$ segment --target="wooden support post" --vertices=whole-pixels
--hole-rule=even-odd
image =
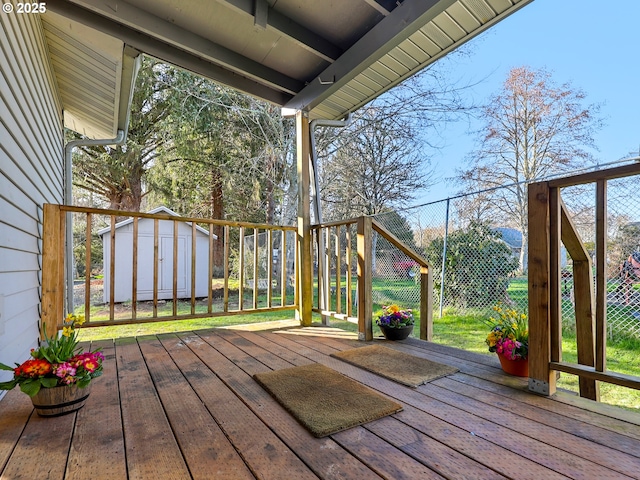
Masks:
[[[40,331],[40,339],[44,340],[46,335],[53,336],[62,325],[64,314],[64,301],[65,293],[64,288],[65,282],[64,259],[65,243],[65,215],[61,213],[59,205],[49,204],[44,204],[43,209],[42,285],[42,309]]]
[[[296,288],[299,289],[298,306],[296,313],[298,319],[303,326],[310,326],[312,322],[312,306],[313,302],[312,279],[311,241],[310,218],[310,131],[308,119],[302,111],[297,111],[296,116],[297,156],[298,190],[298,214],[297,229],[298,273],[299,283]]]
[[[556,379],[555,372],[550,369],[550,317],[549,294],[550,255],[549,234],[549,186],[547,182],[531,183],[528,189],[528,197],[529,263],[528,281],[529,311],[529,390],[546,395],[553,395],[556,390]]]
[[[420,339],[428,341],[431,341],[433,337],[433,320],[432,316],[433,312],[433,280],[431,270],[427,267],[420,267],[421,277],[421,282],[420,286],[421,290],[420,299]]]
[[[357,270],[358,326],[358,334],[359,340],[369,341],[373,339],[372,324],[373,307],[371,294],[372,290],[372,221],[371,217],[359,217],[357,223],[357,253],[358,261]]]
[[[599,180],[596,185],[596,312],[595,333],[596,337],[595,354],[595,370],[601,372],[606,372],[606,342],[607,334],[606,330],[607,318],[607,313],[606,309],[607,301],[607,280],[606,269],[607,247],[607,184],[606,180]]]

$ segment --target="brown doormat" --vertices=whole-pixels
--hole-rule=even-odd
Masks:
[[[414,388],[420,385],[438,378],[455,373],[459,369],[378,345],[356,348],[332,354],[332,356],[389,379]]]
[[[349,378],[321,364],[308,365],[255,374],[254,379],[259,383],[291,414],[316,437],[322,437],[401,411],[402,406]]]

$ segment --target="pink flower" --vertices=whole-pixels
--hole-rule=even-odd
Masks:
[[[76,372],[76,368],[71,364],[67,362],[63,362],[65,363],[58,364],[54,367],[54,371],[55,375],[62,379],[63,379],[64,383],[71,383],[73,382],[67,381],[66,377],[71,377],[75,376]]]

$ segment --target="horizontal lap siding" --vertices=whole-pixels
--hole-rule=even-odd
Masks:
[[[42,209],[44,203],[63,203],[63,146],[62,113],[44,39],[39,15],[20,15],[13,13],[0,15],[0,145],[0,362],[11,365],[26,359],[30,349],[37,345],[40,306]],[[0,382],[11,377],[7,372],[0,372]]]

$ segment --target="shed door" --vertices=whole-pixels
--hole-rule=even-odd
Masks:
[[[160,282],[159,289],[165,292],[170,292],[170,298],[173,293],[173,237],[160,237],[159,268],[159,278]],[[180,235],[177,240],[177,293],[179,298],[186,295],[187,268],[186,249],[186,238]]]

